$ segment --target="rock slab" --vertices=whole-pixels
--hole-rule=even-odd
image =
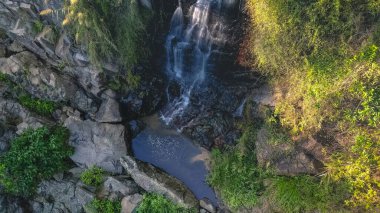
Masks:
[[[119,174],[122,172],[122,167],[119,161],[120,157],[127,155],[127,148],[125,140],[125,128],[123,125],[115,124],[99,123],[89,120],[81,120],[80,118],[71,116],[65,120],[64,125],[66,127],[70,130],[71,135],[70,136],[69,144],[75,148],[75,154],[71,158],[79,167],[89,167],[96,165],[109,172]]]
[[[171,200],[176,203],[187,208],[192,208],[198,206],[198,201],[193,194],[182,182],[158,169],[149,164],[141,162],[137,160],[130,156],[125,156],[120,159],[122,165],[127,171],[138,185],[142,188],[148,192],[152,192],[160,194]]]

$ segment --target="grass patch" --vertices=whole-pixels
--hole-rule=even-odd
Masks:
[[[0,182],[2,186],[4,186],[6,192],[15,195],[25,197],[33,195],[39,183],[43,180],[52,177],[54,174],[64,170],[67,168],[66,160],[73,154],[73,148],[68,145],[67,141],[69,137],[69,132],[65,127],[57,126],[52,128],[42,127],[35,130],[27,130],[19,136],[12,140],[10,150],[0,157]]]
[[[96,187],[100,186],[103,182],[105,173],[103,169],[99,168],[100,167],[93,166],[82,173],[80,177],[81,180],[84,184]]]
[[[141,204],[137,207],[136,213],[153,213],[151,212],[158,213],[180,213],[178,212],[185,213],[193,213],[198,212],[194,209],[187,209],[175,204],[161,195],[150,193],[146,194],[144,194],[143,200]]]
[[[317,178],[304,175],[306,176],[288,177],[279,177],[275,178],[272,188],[274,191],[273,196],[275,204],[284,212],[289,213],[312,212],[317,210],[323,212],[330,212],[337,211],[337,206],[335,205],[341,203],[345,198],[346,192],[343,187],[325,181],[321,181]]]

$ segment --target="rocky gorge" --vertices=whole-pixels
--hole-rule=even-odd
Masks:
[[[161,67],[165,67],[165,57],[156,56],[165,52],[165,40],[170,27],[170,19],[178,5],[177,1],[158,1],[140,0],[139,6],[158,13],[164,13],[167,21],[159,31],[157,52],[151,62],[160,68],[150,69],[144,66],[137,66],[133,71],[142,78],[136,88],[120,91],[109,87],[111,80],[125,71],[119,63],[104,62],[101,68],[92,63],[86,50],[81,44],[76,43],[69,31],[61,25],[65,15],[61,12],[64,0],[0,0],[0,74],[8,77],[8,81],[0,81],[0,154],[5,153],[11,146],[10,142],[25,130],[58,124],[67,128],[70,132],[69,145],[74,148],[74,153],[70,158],[70,168],[39,184],[35,196],[29,199],[7,195],[0,186],[0,212],[94,212],[87,206],[95,197],[121,201],[122,213],[132,212],[142,200],[144,194],[148,192],[161,194],[175,203],[204,212],[230,212],[229,208],[221,201],[219,205],[212,204],[208,199],[197,198],[192,191],[182,182],[159,168],[135,158],[132,147],[132,141],[147,127],[142,118],[154,114],[165,115],[169,101],[182,97],[188,84],[170,77]],[[241,67],[234,62],[241,42],[238,35],[241,31],[244,14],[240,1],[225,1],[232,5],[230,10],[222,11],[214,16],[225,16],[225,36],[229,38],[220,47],[216,48],[209,58],[207,81],[199,83],[188,98],[190,102],[180,116],[174,116],[169,125],[193,141],[197,147],[203,147],[207,156],[213,148],[223,148],[236,145],[243,132],[238,127],[238,122],[248,117],[257,122],[264,120],[263,116],[265,109],[273,109],[279,96],[284,95],[270,88],[265,78],[254,71]],[[269,130],[263,127],[258,131],[255,146],[258,164],[263,167],[271,167],[276,175],[293,176],[303,174],[318,174],[323,166],[325,156],[321,154],[324,149],[330,150],[329,144],[319,142],[323,134],[308,138],[300,138],[296,146],[269,143]],[[20,103],[18,97],[22,92],[34,98],[53,102],[58,106],[49,116],[42,116]],[[81,173],[95,165],[103,169],[107,174],[104,181],[98,189],[84,184],[80,178]],[[240,209],[239,212],[275,212],[275,207],[265,202],[262,206],[248,209]],[[197,1],[182,1],[183,14],[188,14],[190,7]],[[45,16],[40,12],[49,9],[54,11]]]

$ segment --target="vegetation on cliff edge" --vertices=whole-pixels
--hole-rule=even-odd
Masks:
[[[379,158],[380,152],[380,50],[380,1],[372,0],[355,1],[339,0],[328,1],[320,0],[300,1],[292,0],[288,1],[280,0],[251,0],[246,3],[246,8],[250,16],[251,25],[244,52],[249,52],[246,62],[252,66],[259,67],[261,72],[271,77],[273,86],[278,88],[282,92],[276,107],[276,113],[280,120],[283,127],[290,130],[292,135],[312,135],[323,129],[328,128],[337,142],[340,149],[335,151],[327,163],[327,176],[332,180],[346,182],[351,195],[345,202],[348,206],[371,208],[380,207],[380,183],[379,174],[380,162]]]

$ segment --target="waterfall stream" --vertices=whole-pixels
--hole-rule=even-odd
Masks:
[[[167,37],[165,46],[167,55],[166,66],[166,71],[170,81],[175,81],[180,87],[180,95],[173,97],[168,91],[168,104],[161,114],[161,118],[167,125],[171,124],[172,120],[177,117],[182,115],[184,111],[190,103],[192,91],[201,85],[207,77],[210,55],[214,53],[219,47],[223,46],[226,39],[224,33],[224,25],[221,17],[222,5],[223,0],[199,0],[189,9],[189,20],[186,27],[181,2],[173,14],[171,22],[170,30]],[[230,0],[226,2],[230,5]]]
[[[215,206],[220,206],[216,195],[212,188],[208,185],[207,180],[209,159],[210,153],[206,150],[195,144],[189,139],[177,131],[173,130],[167,126],[174,126],[174,119],[181,119],[188,108],[196,104],[192,102],[192,96],[201,91],[206,90],[206,86],[212,71],[215,56],[219,55],[227,40],[226,36],[227,28],[223,17],[224,9],[230,7],[236,0],[197,0],[190,8],[186,17],[180,1],[171,19],[170,29],[165,42],[166,56],[165,69],[169,82],[167,89],[168,104],[162,110],[159,117],[155,116],[149,117],[144,120],[147,126],[137,137],[133,139],[132,147],[135,157],[140,160],[150,163],[162,169],[185,183],[195,195],[199,199],[206,198],[212,202]],[[174,83],[179,90],[175,92],[170,92],[170,83]],[[182,126],[176,126],[180,130]],[[244,102],[241,107],[243,108]]]

